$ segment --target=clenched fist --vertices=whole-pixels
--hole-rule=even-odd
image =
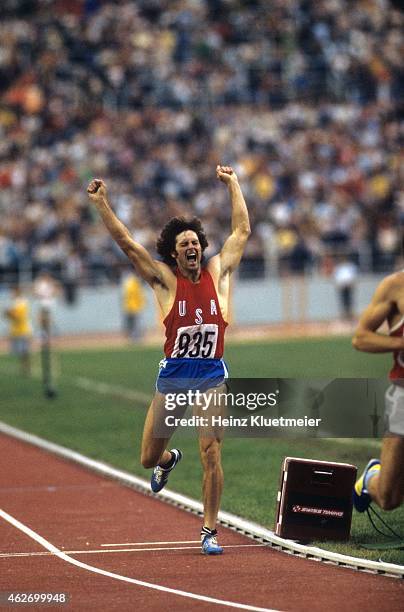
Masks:
[[[237,176],[232,167],[228,166],[217,165],[216,170],[216,174],[217,178],[223,182],[227,185],[228,185],[232,182],[236,182],[238,181]]]
[[[93,179],[89,184],[87,188],[87,192],[91,200],[96,202],[102,200],[100,199],[106,198],[107,193],[105,184],[103,180],[99,179]]]

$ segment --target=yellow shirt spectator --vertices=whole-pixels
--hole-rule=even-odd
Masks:
[[[122,307],[124,318],[124,330],[127,337],[133,341],[137,340],[141,337],[140,312],[144,308],[146,300],[142,284],[134,274],[131,273],[123,278],[122,287]]]
[[[30,310],[28,301],[22,297],[17,297],[14,301],[12,305],[7,311],[7,317],[10,322],[10,337],[22,337],[31,336],[32,331],[29,318]]]
[[[21,373],[25,376],[29,376],[31,367],[30,346],[32,331],[30,321],[30,308],[28,300],[24,298],[20,288],[18,287],[13,289],[13,295],[10,307],[5,310],[2,314],[5,316],[9,323],[9,330],[10,348],[11,354],[16,356],[20,363]]]
[[[125,279],[123,287],[124,305],[124,309],[126,313],[137,313],[142,310],[145,304],[145,299],[143,290],[140,282],[134,275],[130,275]]]

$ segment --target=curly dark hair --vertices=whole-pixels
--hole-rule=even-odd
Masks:
[[[187,220],[185,217],[174,217],[163,228],[157,242],[157,251],[164,263],[172,267],[176,265],[175,259],[172,256],[172,252],[175,251],[176,237],[179,234],[187,230],[192,230],[197,234],[202,250],[202,255],[208,244],[208,242],[200,220],[196,217]]]

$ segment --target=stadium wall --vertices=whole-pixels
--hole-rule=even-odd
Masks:
[[[339,308],[337,292],[332,279],[315,276],[303,280],[299,278],[283,280],[276,279],[236,282],[233,290],[232,313],[232,322],[239,325],[266,324],[290,321],[321,321],[334,320],[339,317]],[[81,287],[75,306],[68,306],[60,299],[55,306],[55,334],[71,334],[119,332],[122,327],[121,294],[119,286]],[[355,293],[355,310],[358,314],[368,303],[381,276],[365,276],[357,282]],[[141,314],[141,323],[144,330],[154,329],[158,320],[154,298],[150,289],[146,287],[147,305]],[[10,293],[5,290],[0,293],[0,313],[9,305]],[[7,324],[4,318],[0,318],[0,336],[7,335]],[[36,301],[31,299],[33,321],[35,321],[38,308]]]

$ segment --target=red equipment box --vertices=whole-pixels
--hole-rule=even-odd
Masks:
[[[286,538],[305,541],[316,539],[321,540],[349,540],[352,515],[352,491],[356,478],[357,470],[356,466],[350,464],[320,461],[299,458],[287,457],[283,460],[280,477],[280,484],[278,492],[275,531],[276,535]]]

